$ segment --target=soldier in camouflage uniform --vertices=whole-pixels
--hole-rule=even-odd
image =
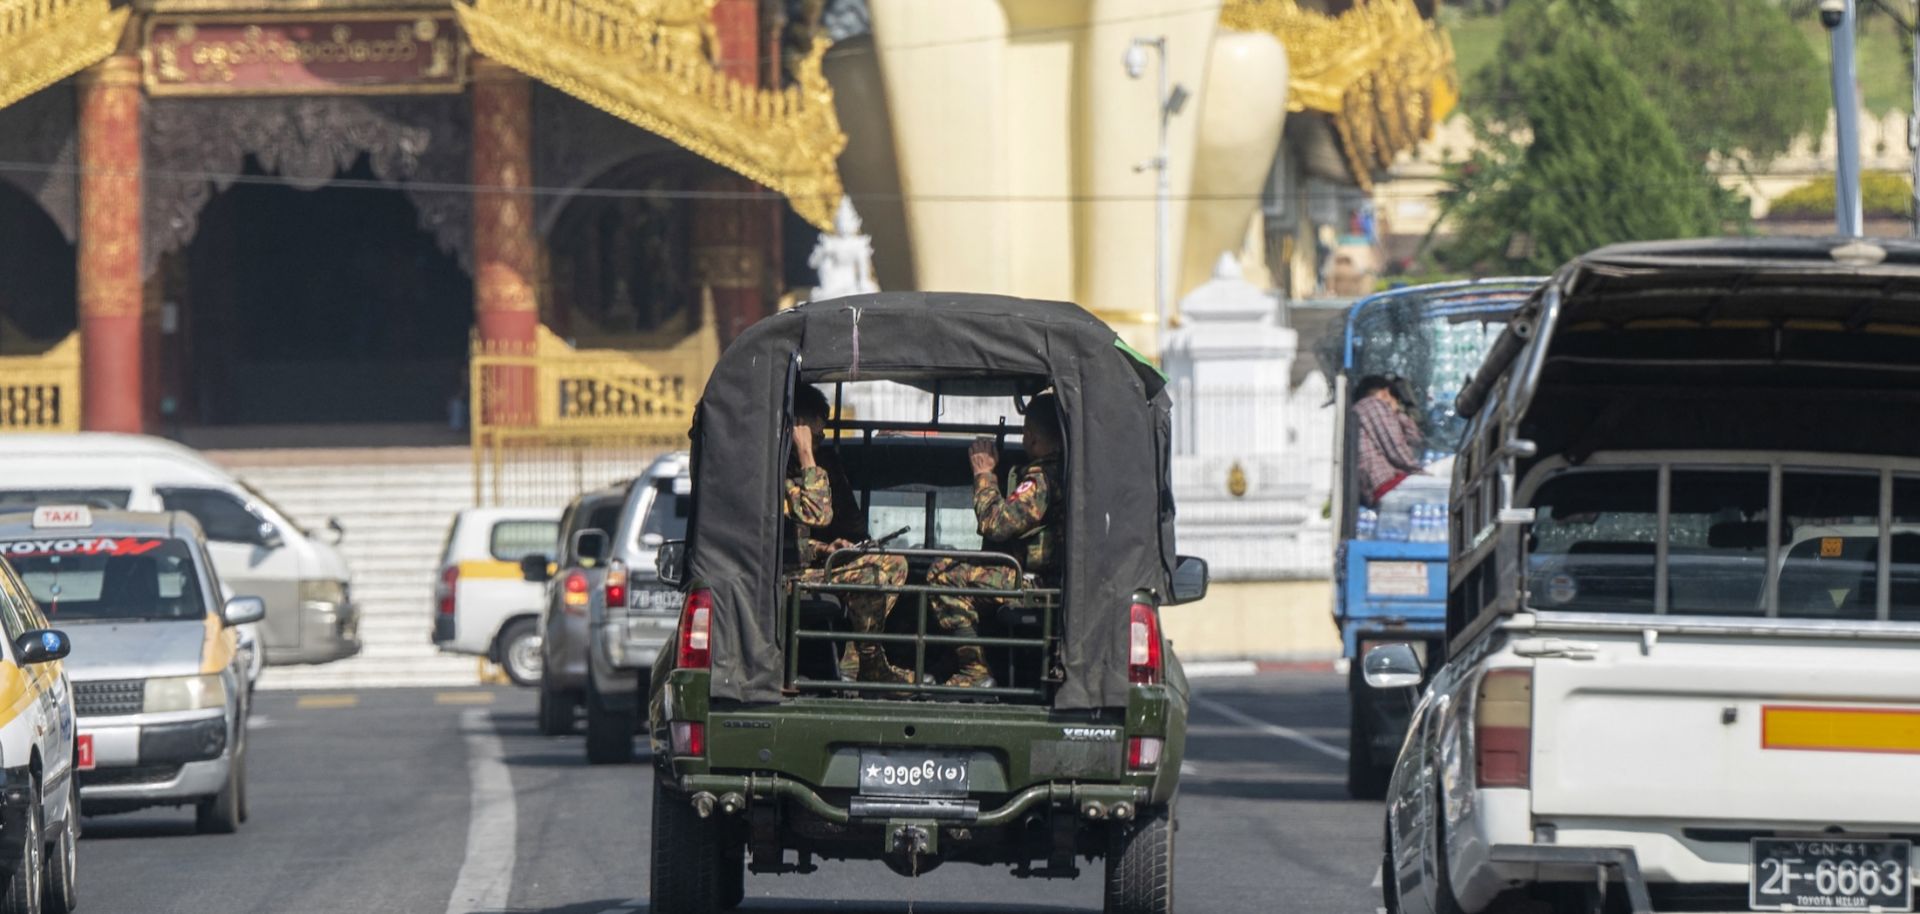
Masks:
[[[828,410],[825,398],[816,388],[804,384],[795,391],[794,461],[783,487],[783,516],[803,528],[799,546],[804,569],[798,576],[802,582],[899,586],[906,580],[907,564],[902,556],[869,552],[829,570],[823,566],[832,552],[867,538],[850,487],[836,467],[822,466],[815,458],[814,446],[822,439]],[[850,644],[840,663],[842,675],[849,679],[895,683],[911,681],[911,673],[893,666],[878,643]],[[845,597],[854,632],[880,632],[896,601],[895,594],[852,594]]]
[[[1028,402],[1022,437],[1030,462],[1017,473],[1018,483],[1009,480],[1010,491],[1003,495],[995,473],[997,458],[992,440],[979,438],[968,453],[974,472],[974,504],[978,531],[986,543],[1014,544],[1027,572],[1044,581],[1055,576],[1062,544],[1058,516],[1064,505],[1065,490],[1062,485],[1060,424],[1054,395],[1045,392]],[[940,558],[929,570],[926,581],[933,586],[1012,590],[1020,584],[1012,567],[1003,564],[981,565]],[[975,637],[979,618],[975,599],[943,594],[932,599],[939,627],[958,637]],[[994,685],[981,646],[963,645],[955,648],[956,671],[946,683],[953,686],[990,687]]]

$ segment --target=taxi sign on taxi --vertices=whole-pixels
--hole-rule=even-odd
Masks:
[[[36,507],[33,516],[33,528],[55,528],[90,527],[93,522],[89,508],[83,505],[55,505]]]

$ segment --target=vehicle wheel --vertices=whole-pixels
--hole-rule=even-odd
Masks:
[[[69,914],[77,908],[77,844],[80,811],[76,780],[71,774],[68,779],[68,811],[65,823],[58,831],[49,850],[46,877],[44,908],[50,914]]]
[[[744,901],[746,869],[744,829],[729,829],[735,833],[722,840],[722,851],[719,865],[720,903],[723,909],[730,910],[738,907]]]
[[[229,767],[229,775],[226,783],[218,794],[201,800],[196,804],[196,829],[202,834],[230,834],[236,832],[241,822],[241,808],[244,778],[244,754],[236,752]]]
[[[1106,859],[1105,910],[1108,914],[1171,914],[1173,906],[1174,825],[1170,806],[1142,810],[1134,821],[1113,827]]]
[[[541,684],[544,663],[542,653],[542,637],[536,619],[521,619],[510,624],[498,635],[497,654],[501,666],[511,681],[518,686],[533,687]]]
[[[573,731],[575,702],[567,693],[550,688],[543,679],[539,688],[539,730],[542,735],[551,736],[568,735]]]
[[[1392,845],[1392,821],[1389,813],[1383,835],[1382,856],[1380,883],[1381,881],[1382,909],[1386,914],[1400,914],[1396,873]]]
[[[6,892],[0,899],[0,914],[40,914],[45,891],[45,876],[44,841],[40,790],[37,782],[31,786],[21,850],[14,861]]]
[[[1349,797],[1359,800],[1378,800],[1384,798],[1390,779],[1391,769],[1389,765],[1377,765],[1373,759],[1371,715],[1367,714],[1363,704],[1366,693],[1364,683],[1350,687],[1347,774],[1346,787]]]
[[[700,818],[686,798],[664,787],[656,770],[654,781],[650,858],[650,910],[680,914],[713,914],[726,909],[724,893],[725,880],[722,874],[721,833],[717,824]]]
[[[625,764],[634,760],[633,739],[637,726],[637,715],[633,712],[622,712],[607,708],[591,681],[587,685],[585,754],[590,764]]]

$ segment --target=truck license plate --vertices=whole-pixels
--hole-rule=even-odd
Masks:
[[[969,757],[963,753],[901,750],[862,750],[858,792],[870,796],[934,797],[966,796],[969,788]]]
[[[1750,907],[1757,911],[1863,911],[1908,912],[1913,910],[1911,883],[1911,842],[1903,840],[1813,839],[1758,838],[1751,841]]]
[[[1429,595],[1429,572],[1427,563],[1402,561],[1372,561],[1367,563],[1367,593],[1372,596],[1425,597]]]

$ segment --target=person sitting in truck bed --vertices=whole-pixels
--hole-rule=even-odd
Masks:
[[[1003,495],[995,472],[998,460],[993,440],[983,437],[976,440],[968,453],[974,474],[974,505],[979,531],[984,541],[1024,545],[1019,552],[1028,573],[1050,581],[1057,573],[1057,561],[1062,545],[1058,520],[1064,506],[1064,488],[1061,481],[1061,440],[1057,402],[1050,392],[1032,397],[1025,409],[1022,443],[1031,461],[1017,474],[1019,482]],[[1012,590],[1019,584],[1013,566],[966,563],[942,557],[929,568],[926,581],[932,586]],[[939,626],[953,636],[975,637],[979,614],[974,598],[940,594],[932,599]],[[968,644],[955,648],[956,671],[945,683],[951,686],[991,688],[994,684],[980,646]]]
[[[1410,475],[1424,471],[1421,458],[1424,445],[1421,431],[1395,389],[1396,378],[1370,374],[1358,381],[1350,414],[1358,429],[1356,471],[1359,501],[1364,505],[1376,508],[1387,493]]]
[[[907,576],[907,562],[902,556],[868,552],[829,570],[824,565],[835,551],[868,539],[851,487],[836,463],[823,454],[816,458],[815,446],[822,441],[829,409],[825,396],[809,384],[797,387],[794,398],[793,456],[784,485],[783,514],[799,526],[800,559],[805,568],[798,577],[805,582],[899,587]],[[879,643],[862,642],[849,645],[840,663],[842,676],[861,681],[900,683],[912,681],[912,673],[892,665]],[[845,597],[854,633],[881,632],[897,598],[896,594],[858,593]]]

